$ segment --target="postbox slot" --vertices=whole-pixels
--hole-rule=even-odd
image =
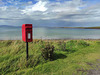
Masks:
[[[28,39],[31,39],[31,35],[32,34],[28,33]]]
[[[26,31],[32,31],[32,28],[27,28]]]

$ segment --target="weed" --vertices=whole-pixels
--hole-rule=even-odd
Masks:
[[[54,46],[49,44],[48,42],[46,43],[45,43],[43,48],[41,49],[42,53],[42,55],[46,61],[47,60],[49,59],[52,60],[53,58]]]

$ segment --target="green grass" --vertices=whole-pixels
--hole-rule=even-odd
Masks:
[[[100,63],[96,61],[100,59],[100,41],[96,40],[95,41],[85,40],[74,40],[60,41],[62,40],[55,41],[51,41],[33,40],[34,41],[29,43],[29,59],[30,60],[26,61],[26,46],[25,42],[19,40],[13,41],[8,40],[6,41],[0,41],[0,75],[86,75],[88,74],[88,70],[93,69],[94,69],[92,65],[91,67],[91,64],[95,64]],[[44,59],[41,54],[42,53],[41,50],[44,46],[45,43],[48,43],[54,46],[54,50],[53,61],[47,60]],[[96,68],[95,65],[94,67]]]

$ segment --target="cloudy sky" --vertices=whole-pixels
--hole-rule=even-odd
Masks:
[[[53,26],[57,27],[57,26],[61,27],[66,26],[83,26],[81,27],[88,26],[100,26],[100,0],[0,0],[0,25],[8,25],[21,26],[23,24],[27,23],[31,23],[35,26],[49,26],[49,27]]]

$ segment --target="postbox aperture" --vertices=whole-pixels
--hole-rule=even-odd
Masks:
[[[32,24],[23,24],[22,27],[22,40],[25,42],[32,42]]]

